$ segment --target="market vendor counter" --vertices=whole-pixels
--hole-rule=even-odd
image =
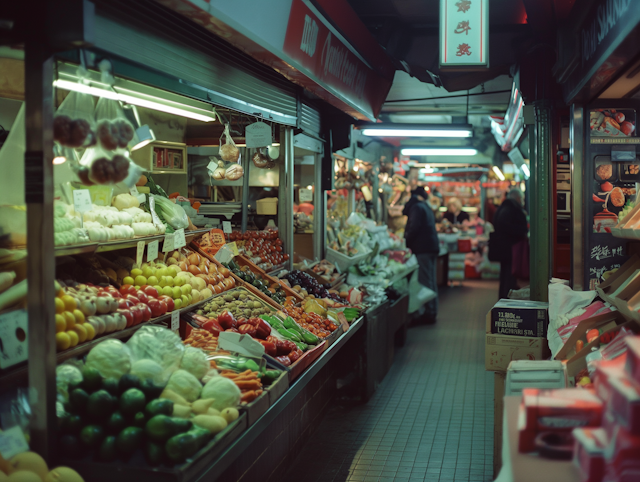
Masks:
[[[543,458],[535,454],[523,454],[518,451],[518,430],[517,425],[518,409],[522,396],[509,396],[504,398],[504,412],[502,457],[503,467],[495,482],[538,482],[542,480],[546,482],[576,482],[580,480],[578,470],[571,461],[560,461]]]

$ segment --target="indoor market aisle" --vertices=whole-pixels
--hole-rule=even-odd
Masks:
[[[417,326],[409,329],[406,346],[397,353],[391,370],[368,404],[349,407],[337,407],[328,414],[321,427],[306,444],[305,449],[285,477],[285,482],[316,481],[322,482],[337,481],[491,481],[493,472],[493,373],[484,370],[484,347],[485,315],[497,300],[498,292],[497,281],[465,281],[462,287],[450,288],[441,293],[438,323],[432,326]]]

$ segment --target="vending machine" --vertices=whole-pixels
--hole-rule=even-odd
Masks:
[[[635,204],[640,173],[640,154],[638,150],[640,142],[636,128],[637,124],[637,115],[640,105],[631,102],[609,101],[605,104],[597,104],[586,109],[587,117],[585,139],[584,180],[585,260],[584,283],[585,289],[594,290],[603,279],[606,272],[619,267],[627,260],[627,240],[613,236],[610,231]]]

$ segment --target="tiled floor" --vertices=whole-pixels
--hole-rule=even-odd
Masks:
[[[410,327],[406,346],[397,353],[391,370],[368,404],[351,407],[335,406],[284,478],[286,482],[315,481],[373,481],[492,481],[493,468],[493,374],[484,370],[484,322],[486,313],[498,299],[497,283],[488,281],[465,281],[462,287],[451,288],[441,293],[438,323],[433,326]]]

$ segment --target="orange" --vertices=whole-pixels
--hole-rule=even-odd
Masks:
[[[71,345],[71,341],[69,335],[65,332],[59,332],[61,333],[56,333],[56,342],[57,350],[60,351],[68,349]]]
[[[73,313],[69,311],[65,311],[62,315],[65,317],[67,331],[72,330],[76,323],[76,321],[75,317]]]
[[[65,317],[61,314],[57,314],[55,315],[56,327],[56,333],[60,333],[65,331],[66,329],[66,321]]]

